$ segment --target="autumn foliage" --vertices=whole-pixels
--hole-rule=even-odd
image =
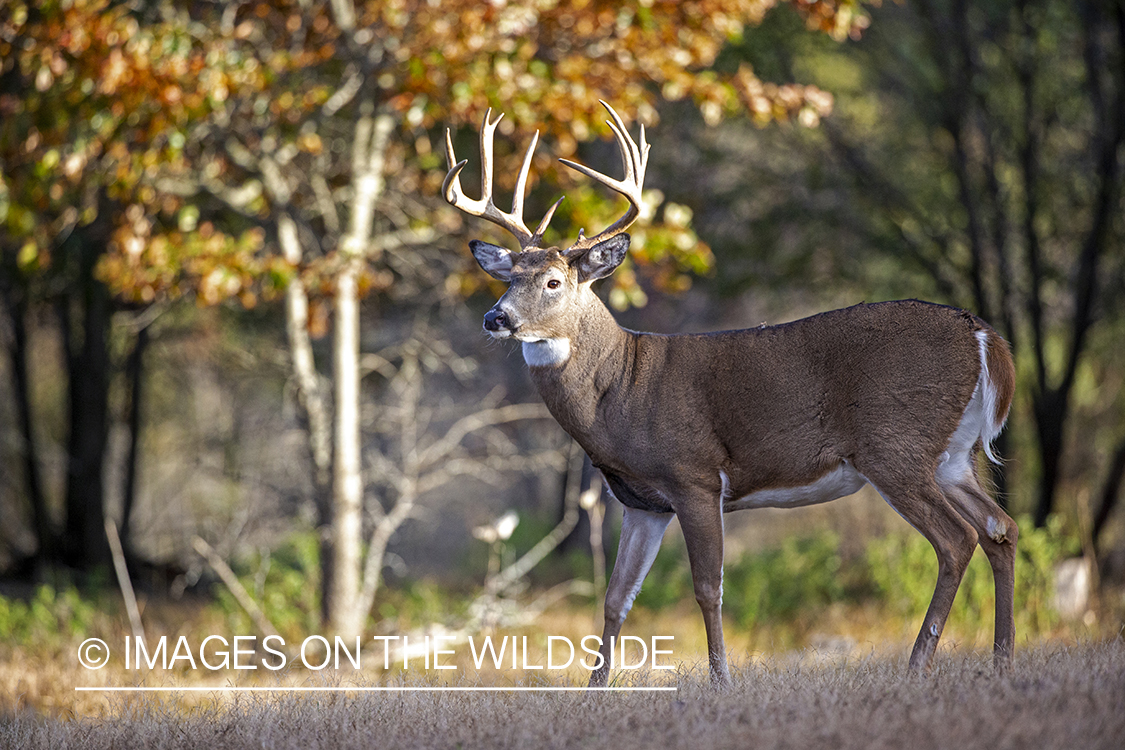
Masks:
[[[139,302],[191,293],[208,305],[234,296],[251,305],[260,294],[275,295],[298,272],[314,292],[332,293],[338,238],[347,219],[344,196],[353,175],[351,126],[362,107],[392,114],[396,126],[383,163],[388,197],[379,207],[377,235],[429,224],[456,232],[461,220],[434,202],[443,165],[432,143],[443,126],[476,125],[488,105],[508,113],[501,133],[523,137],[538,128],[547,136],[535,169],[571,195],[569,231],[603,220],[615,210],[600,193],[554,171],[553,158],[572,155],[578,143],[605,134],[596,100],[605,98],[624,114],[654,125],[658,100],[691,99],[708,122],[746,115],[759,122],[790,118],[810,126],[831,109],[831,98],[819,89],[797,83],[762,82],[747,65],[725,73],[712,67],[722,47],[775,6],[775,0],[670,2],[428,2],[306,3],[289,0],[231,5],[155,3],[142,9],[105,0],[10,4],[0,13],[0,247],[26,277],[50,272],[53,257],[70,231],[102,220],[109,238],[97,274],[120,296]],[[710,265],[709,253],[690,230],[690,213],[653,195],[652,226],[640,230],[633,257],[659,284],[676,290]],[[809,26],[841,38],[860,31],[867,20],[856,2],[791,2]],[[283,204],[320,240],[296,268],[282,259],[274,241],[276,213]],[[372,248],[362,284],[367,289],[392,285],[395,275],[379,268],[379,250]],[[644,302],[627,269],[617,281],[619,304]]]

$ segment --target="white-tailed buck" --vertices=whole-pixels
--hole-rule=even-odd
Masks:
[[[625,179],[615,180],[574,162],[562,162],[627,197],[630,208],[611,226],[593,237],[580,236],[570,248],[539,247],[557,202],[532,233],[522,219],[523,194],[537,134],[523,159],[510,214],[496,209],[492,197],[492,143],[497,123],[486,113],[480,138],[482,198],[466,198],[458,178],[467,161],[456,161],[447,131],[448,174],[442,187],[446,200],[466,213],[493,221],[519,238],[519,252],[474,240],[469,246],[481,268],[510,287],[484,318],[484,329],[496,339],[517,339],[540,395],[562,427],[584,448],[615,497],[625,506],[619,550],[606,597],[602,654],[607,655],[652,563],[673,514],[679,519],[689,556],[694,590],[705,621],[712,681],[729,681],[721,621],[724,513],[745,508],[806,506],[847,496],[870,482],[892,507],[934,546],[939,564],[936,589],[909,661],[912,669],[928,669],[967,564],[979,543],[989,559],[995,578],[995,659],[1002,663],[1010,656],[1014,641],[1013,596],[1017,525],[984,491],[975,460],[981,449],[994,461],[990,446],[1005,422],[1013,394],[1014,368],[1007,344],[989,325],[966,311],[912,300],[858,305],[775,326],[700,334],[666,335],[622,329],[591,289],[591,283],[612,273],[625,257],[630,240],[625,231],[638,216],[649,148],[642,126],[639,147],[607,104],[621,153]],[[593,672],[590,685],[606,685],[608,667]]]

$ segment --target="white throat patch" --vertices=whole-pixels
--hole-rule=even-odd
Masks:
[[[530,367],[560,366],[570,358],[571,346],[568,338],[553,338],[533,341],[523,341],[522,350],[525,361]]]

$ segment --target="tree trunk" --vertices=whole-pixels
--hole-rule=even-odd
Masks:
[[[93,277],[93,269],[104,245],[95,237],[80,236],[74,238],[77,244],[79,278],[75,281],[74,294],[61,302],[59,308],[66,349],[69,404],[69,426],[66,492],[66,520],[63,542],[65,562],[81,570],[110,561],[110,553],[104,529],[104,503],[103,466],[107,443],[108,419],[109,354],[107,346],[110,318],[110,301],[107,289]]]
[[[1065,402],[1052,391],[1037,398],[1034,406],[1039,442],[1039,450],[1041,465],[1040,491],[1034,516],[1034,523],[1037,528],[1043,527],[1054,507],[1054,500],[1058,484],[1063,445],[1063,430],[1066,414]]]
[[[349,637],[362,634],[363,618],[358,608],[361,556],[363,486],[360,462],[361,453],[359,422],[359,335],[358,260],[349,259],[337,278],[334,327],[335,441],[333,483],[333,575],[329,609],[329,626],[332,631]]]
[[[129,422],[130,439],[125,474],[119,535],[123,549],[128,554],[131,548],[130,532],[131,526],[130,520],[136,497],[136,485],[141,425],[141,407],[143,396],[143,356],[148,343],[148,329],[147,325],[137,331],[133,349],[129,357],[126,367],[130,387]]]
[[[330,420],[317,369],[308,330],[308,300],[307,291],[299,274],[303,254],[295,221],[289,213],[283,211],[278,220],[279,241],[284,257],[299,272],[288,285],[286,295],[286,330],[296,386],[298,403],[303,413],[308,434],[307,444],[314,472],[312,478],[318,539],[318,556],[320,563],[321,619],[326,622],[329,618],[328,605],[332,588],[333,552],[331,486],[331,462],[332,444]],[[284,187],[273,185],[275,194]]]
[[[1105,525],[1119,500],[1122,481],[1125,476],[1125,440],[1122,440],[1117,446],[1101,492],[1101,500],[1097,511],[1092,521],[1091,535],[1096,549],[1098,540]]]
[[[14,379],[15,396],[20,433],[20,451],[23,462],[25,484],[38,546],[35,556],[44,561],[58,560],[60,541],[51,521],[43,491],[40,477],[37,444],[33,432],[27,356],[29,349],[26,318],[27,312],[26,302],[16,297],[12,295],[6,295],[7,307],[13,330],[13,338],[9,351]]]
[[[359,344],[359,303],[358,278],[371,241],[375,206],[384,189],[383,174],[385,151],[394,123],[389,113],[375,114],[374,100],[366,99],[360,106],[353,145],[352,182],[354,190],[350,208],[349,225],[340,247],[345,262],[337,278],[335,305],[334,337],[335,427],[333,485],[333,540],[332,587],[327,608],[330,629],[348,636],[362,635],[366,614],[360,607],[361,591],[363,482],[361,466]]]

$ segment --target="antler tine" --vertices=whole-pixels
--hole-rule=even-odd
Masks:
[[[602,103],[610,112],[612,119],[606,121],[613,131],[619,146],[623,169],[625,173],[624,183],[632,183],[643,184],[647,162],[648,145],[645,140],[644,126],[641,124],[641,146],[639,150],[636,143],[632,141],[623,122],[616,112],[603,101]]]
[[[563,164],[603,184],[626,197],[630,204],[625,214],[605,230],[592,237],[587,237],[580,231],[577,241],[565,253],[570,254],[587,249],[626,230],[640,215],[642,192],[650,146],[646,141],[644,126],[640,128],[640,146],[630,137],[622,119],[606,101],[600,101],[612,117],[607,122],[616,137],[625,175],[623,180],[617,180],[583,165],[566,159],[559,159]]]
[[[446,148],[449,171],[443,184],[443,194],[447,202],[469,215],[484,218],[500,226],[516,236],[522,250],[537,247],[559,203],[551,207],[533,234],[524,223],[523,213],[526,184],[539,134],[535,133],[525,155],[516,183],[511,212],[504,212],[495,207],[493,200],[493,143],[495,131],[504,114],[492,121],[490,108],[485,115],[480,134],[481,178],[481,197],[478,201],[467,198],[461,189],[460,174],[468,160],[455,162],[455,158],[450,130],[446,130]]]
[[[537,145],[539,134],[537,130],[533,136],[525,155],[515,186],[513,196],[512,209],[511,213],[522,218],[523,214],[523,206],[525,195],[525,187],[533,157],[533,153]]]
[[[566,197],[562,195],[547,211],[536,229],[532,239],[532,244],[537,247],[541,240],[545,231],[559,206]]]
[[[492,199],[493,183],[493,148],[495,131],[504,116],[501,112],[495,120],[491,120],[491,108],[487,108],[485,115],[479,139],[479,148],[481,160],[481,200],[494,207]]]

